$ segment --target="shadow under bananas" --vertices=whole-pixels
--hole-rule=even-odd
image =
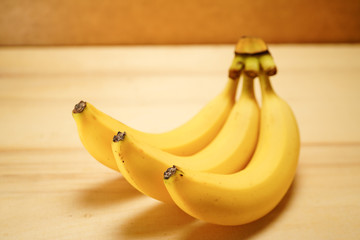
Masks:
[[[223,226],[206,223],[197,224],[184,234],[177,239],[191,240],[195,239],[202,240],[200,239],[212,240],[225,239],[229,240],[234,239],[249,239],[253,237],[263,231],[276,221],[276,220],[291,204],[291,200],[293,199],[296,192],[296,188],[298,187],[298,176],[296,176],[293,183],[284,197],[278,205],[269,213],[265,216],[258,220],[254,222],[238,226]]]
[[[195,221],[195,219],[188,215],[176,206],[177,205],[166,203],[158,202],[154,204],[156,205],[150,207],[149,209],[134,217],[129,217],[127,222],[122,222],[119,228],[119,235],[126,236],[126,239],[136,239],[144,237],[152,239],[151,238],[159,236],[173,236],[174,232],[181,231],[183,227]]]
[[[113,179],[102,182],[92,188],[85,190],[81,196],[80,200],[82,206],[95,207],[100,207],[113,204],[118,203],[134,198],[142,196],[142,194],[135,189],[121,176],[120,176]]]

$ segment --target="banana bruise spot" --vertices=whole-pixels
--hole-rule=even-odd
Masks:
[[[164,173],[164,179],[168,179],[173,175],[175,174],[177,169],[175,165],[173,165],[173,166],[167,169]]]
[[[115,136],[114,134],[113,141],[114,142],[116,142],[123,141],[126,135],[126,134],[125,130],[124,132],[119,131]]]
[[[76,104],[72,112],[75,113],[79,113],[83,112],[86,106],[86,102],[81,100],[78,104]]]

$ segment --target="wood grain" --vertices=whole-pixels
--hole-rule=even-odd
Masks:
[[[71,113],[73,106],[81,99],[88,101],[104,111],[128,124],[144,131],[159,132],[168,130],[184,122],[194,114],[209,100],[219,92],[226,80],[227,69],[230,65],[234,49],[232,45],[200,46],[113,47],[0,48],[0,238],[5,239],[223,239],[357,239],[360,234],[360,155],[360,110],[358,106],[360,99],[360,45],[269,45],[280,71],[272,80],[275,89],[293,108],[300,126],[302,146],[299,166],[295,182],[286,197],[274,211],[258,221],[243,226],[233,227],[215,226],[193,219],[174,206],[158,202],[137,192],[117,173],[103,166],[91,157],[81,145]],[[260,90],[257,84],[257,97]]]
[[[46,0],[1,0],[0,5],[0,45],[110,45],[127,44],[196,44],[233,43],[241,36],[245,35],[260,36],[267,42],[276,43],[315,43],[360,42],[360,2],[356,0],[331,0],[295,0],[291,1],[275,0],[271,1],[263,0],[254,1],[250,0],[215,0],[211,1],[193,0],[174,1],[160,0],[145,1],[141,0],[124,1],[108,0]]]

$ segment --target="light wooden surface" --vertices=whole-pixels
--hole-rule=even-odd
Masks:
[[[238,239],[359,239],[360,227],[360,45],[269,45],[279,69],[278,75],[272,80],[275,89],[293,108],[300,126],[302,143],[300,161],[295,182],[286,197],[276,209],[260,220],[243,226],[231,227],[214,226],[191,218],[174,206],[158,202],[137,192],[118,173],[104,167],[93,159],[81,145],[71,113],[74,105],[81,99],[88,101],[109,114],[138,129],[154,132],[165,131],[184,122],[199,110],[203,105],[220,91],[226,80],[227,70],[233,56],[233,46],[226,46],[158,47],[49,48],[0,48],[0,239]]]

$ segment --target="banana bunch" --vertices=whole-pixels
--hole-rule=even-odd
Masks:
[[[158,134],[141,132],[122,123],[101,112],[90,104],[82,101],[75,106],[73,114],[81,141],[90,154],[101,163],[120,172],[132,186],[144,194],[161,201],[175,204],[184,211],[195,218],[219,225],[238,225],[255,221],[270,212],[281,200],[289,188],[295,176],[300,148],[300,138],[297,122],[289,105],[276,94],[271,85],[270,76],[275,75],[277,71],[274,61],[264,41],[260,38],[244,37],[239,40],[235,50],[235,56],[229,70],[228,79],[224,89],[197,114],[190,120],[172,131]],[[261,109],[254,94],[254,78],[259,78],[261,90]],[[235,102],[236,88],[241,77],[242,87],[239,99]]]

